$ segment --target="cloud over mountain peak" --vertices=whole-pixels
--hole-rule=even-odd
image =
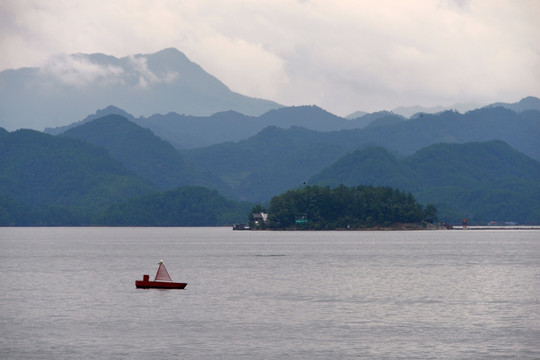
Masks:
[[[220,111],[235,110],[248,115],[259,115],[280,105],[270,101],[252,98],[233,92],[224,84],[191,61],[182,53],[175,49],[166,49],[153,54],[138,54],[119,58],[103,54],[85,54],[61,55],[53,57],[42,68],[27,68],[0,72],[0,125],[8,129],[27,128],[40,129],[62,125],[80,120],[97,109],[112,104],[118,106],[135,115],[147,115],[174,112],[195,115],[210,115]]]
[[[163,83],[171,83],[179,77],[179,73],[175,71],[155,72],[149,69],[147,56],[141,55],[131,55],[120,59],[102,54],[92,54],[90,55],[78,53],[69,55],[65,54],[59,55],[50,59],[40,70],[42,76],[69,86],[79,87],[92,86],[100,86],[104,87],[118,85],[145,88],[152,85]]]

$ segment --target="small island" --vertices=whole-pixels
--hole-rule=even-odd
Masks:
[[[384,229],[417,229],[434,228],[433,224],[437,219],[437,209],[431,204],[425,207],[417,202],[412,194],[389,187],[360,186],[352,187],[341,185],[335,188],[316,186],[306,186],[300,189],[290,190],[271,199],[268,210],[261,205],[253,207],[249,216],[249,229],[254,230],[332,230],[347,229],[351,230]]]

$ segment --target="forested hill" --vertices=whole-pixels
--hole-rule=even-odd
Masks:
[[[451,144],[438,144],[427,147],[405,158],[398,159],[383,148],[370,148],[354,152],[346,156],[310,179],[308,183],[327,185],[372,185],[389,186],[412,192],[420,203],[433,203],[439,211],[439,216],[449,222],[458,222],[460,218],[467,217],[476,222],[499,221],[516,221],[522,223],[537,223],[540,215],[540,163],[509,147],[506,143],[499,141],[492,141],[483,143]]]
[[[69,207],[91,211],[137,195],[147,194],[156,190],[153,186],[133,174],[117,161],[110,158],[107,151],[76,139],[60,138],[31,130],[19,130],[11,133],[1,130],[0,138],[0,207],[5,209],[4,204],[26,204],[26,206],[44,206]],[[11,215],[17,211],[12,208],[7,213]],[[65,215],[56,214],[60,217]]]
[[[430,205],[424,207],[416,201],[412,195],[389,187],[381,187],[361,186],[347,187],[342,185],[336,188],[313,186],[307,186],[300,189],[292,190],[273,198],[268,209],[268,227],[275,228],[288,229],[331,230],[341,228],[366,228],[399,226],[399,224],[419,224],[436,221],[437,217],[435,208]]]
[[[110,157],[108,151],[83,141],[65,136],[53,136],[30,130],[19,130],[11,133],[0,127],[0,226],[66,226],[99,225],[162,226],[208,226],[229,225],[246,219],[250,204],[228,200],[214,190],[198,187],[183,187],[163,193],[156,187],[125,168],[122,163]]]
[[[107,150],[112,157],[120,162],[127,168],[142,178],[147,180],[162,190],[168,190],[187,185],[203,186],[216,189],[226,196],[233,197],[237,196],[229,187],[218,178],[202,168],[186,161],[183,157],[172,145],[156,136],[149,130],[139,126],[122,116],[112,114],[83,124],[67,130],[61,136],[77,138],[83,140]]]
[[[231,201],[222,196],[217,191],[199,187],[185,186],[174,190],[134,198],[120,204],[112,205],[98,216],[95,223],[108,226],[218,226],[229,225],[239,222],[245,222],[251,206],[251,203]]]
[[[304,182],[312,175],[320,171],[350,151],[339,144],[328,144],[321,140],[322,133],[296,127],[287,130],[276,127],[267,127],[255,136],[245,140],[234,143],[230,142],[184,152],[185,158],[194,163],[200,164],[219,177],[250,201],[267,201],[273,196],[281,193]]]

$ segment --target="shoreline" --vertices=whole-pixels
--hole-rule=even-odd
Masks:
[[[501,225],[497,226],[489,225],[469,225],[465,227],[461,226],[453,226],[453,230],[540,230],[540,225],[507,225],[509,226]]]

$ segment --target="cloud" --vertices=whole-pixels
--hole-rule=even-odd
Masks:
[[[131,85],[136,87],[143,88],[161,83],[172,83],[180,74],[169,71],[161,74],[157,74],[151,71],[148,67],[146,58],[139,56],[132,55],[118,61],[114,59],[119,65],[114,65],[104,60],[106,56],[101,54],[94,55],[80,54],[73,54],[71,55],[63,54],[52,57],[40,69],[41,76],[49,79],[53,79],[63,84],[79,88],[83,88],[87,86],[98,86],[105,87],[117,85]],[[101,61],[96,56],[102,58]]]
[[[460,11],[467,11],[470,9],[471,1],[473,0],[440,0],[439,2],[439,6],[448,8]]]
[[[108,86],[123,82],[122,76],[124,72],[121,66],[105,65],[92,62],[85,55],[75,55],[62,55],[56,56],[51,59],[40,69],[43,76],[51,77],[67,85],[78,87],[83,87],[91,84],[101,86]]]
[[[271,99],[287,105],[300,104],[316,104],[343,115],[356,110],[376,111],[402,105],[446,105],[458,102],[515,101],[526,95],[540,96],[540,51],[539,32],[540,3],[535,0],[418,0],[414,1],[386,0],[377,1],[347,0],[332,2],[321,0],[261,0],[257,1],[229,0],[224,2],[175,0],[127,0],[82,2],[31,0],[5,0],[0,5],[0,69],[43,64],[52,54],[102,52],[120,57],[140,53],[150,53],[169,47],[176,47],[233,90],[247,95]],[[68,79],[101,76],[116,69],[98,69],[75,63],[79,70],[62,74]],[[155,80],[140,63],[140,86],[151,84]]]
[[[216,76],[233,90],[254,97],[271,98],[279,98],[279,90],[289,82],[283,58],[265,49],[261,43],[251,43],[239,38],[230,38],[217,34],[199,40],[187,47],[189,52],[197,59],[205,59],[203,68]]]
[[[168,71],[164,74],[159,75],[149,70],[147,63],[147,59],[143,57],[132,55],[128,57],[131,70],[131,76],[135,76],[138,80],[136,85],[142,88],[146,88],[147,86],[162,83],[170,83],[176,79],[180,75],[177,73]]]

